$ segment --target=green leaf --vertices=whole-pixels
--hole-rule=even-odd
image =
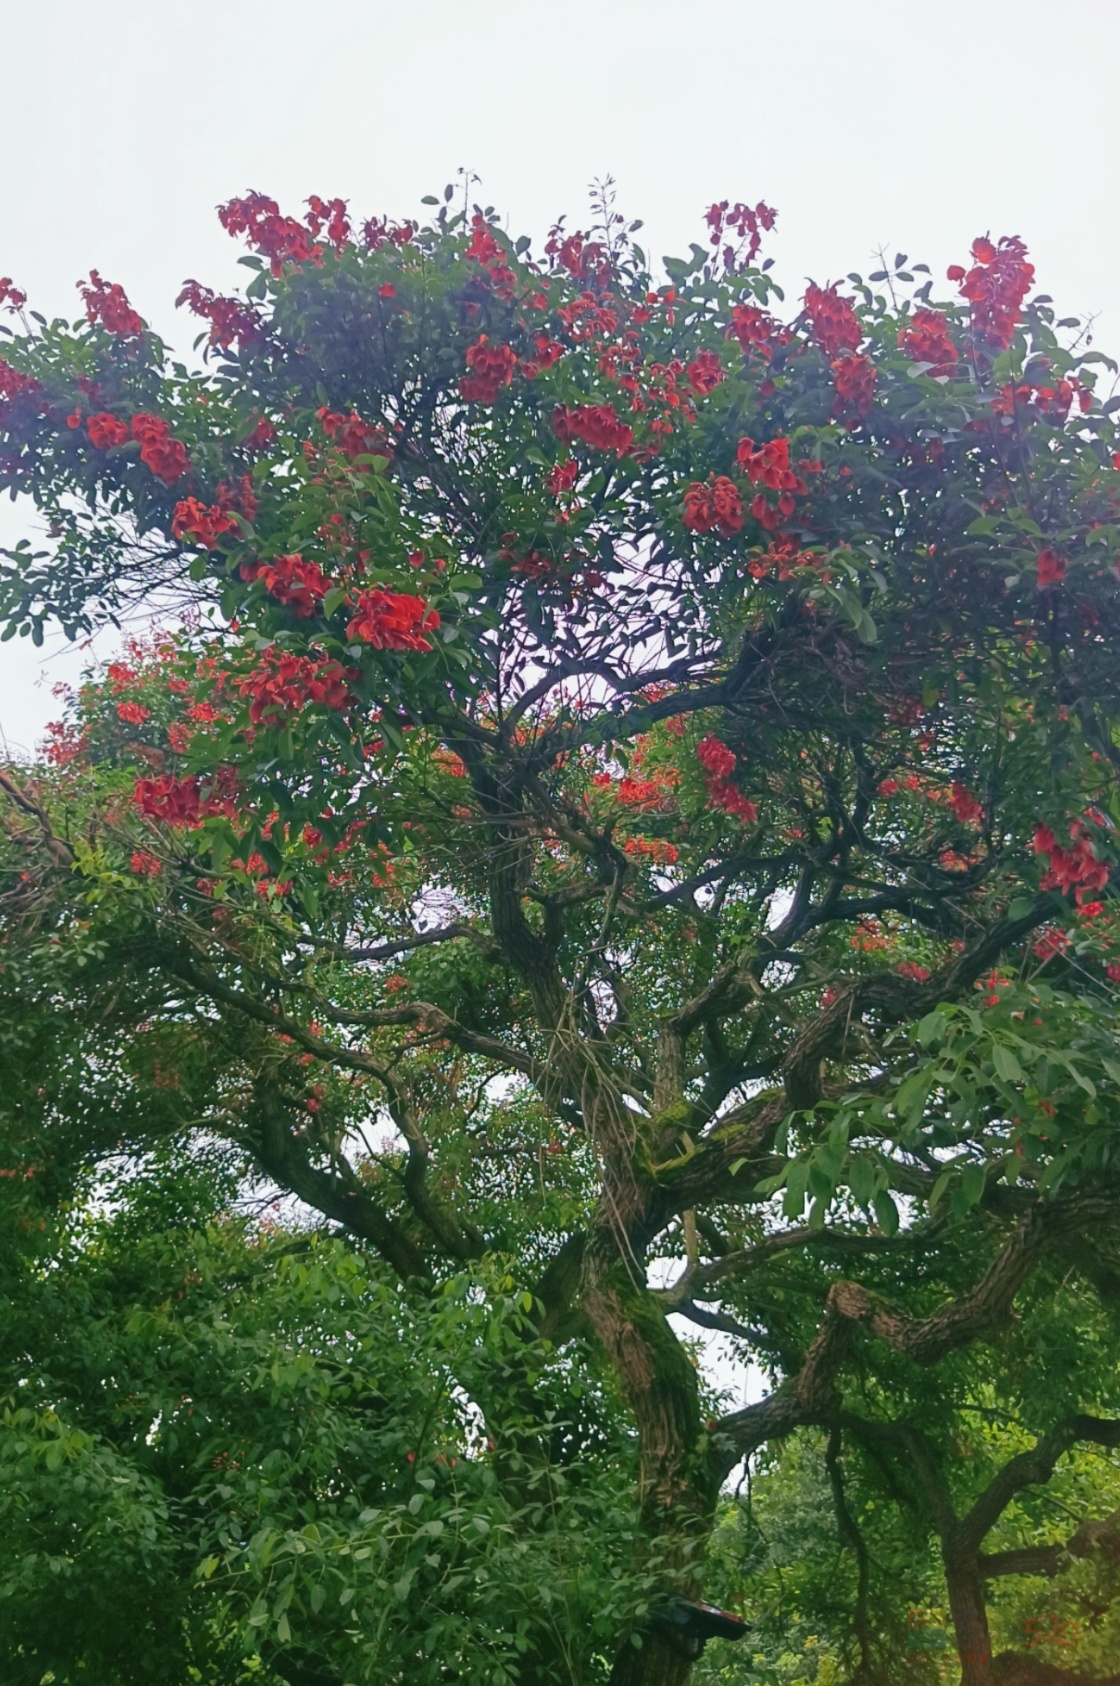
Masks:
[[[880,1190],[872,1197],[872,1206],[877,1224],[885,1236],[892,1237],[899,1231],[899,1215],[897,1207],[889,1191]]]
[[[917,1028],[918,1038],[922,1046],[928,1048],[943,1040],[946,1033],[948,1022],[947,1017],[941,1009],[936,1009],[924,1016]]]
[[[992,1051],[993,1063],[997,1074],[1004,1082],[1021,1083],[1026,1079],[1018,1060],[1010,1048],[1001,1043],[995,1043]]]

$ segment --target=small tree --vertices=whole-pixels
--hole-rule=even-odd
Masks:
[[[0,477],[48,517],[52,548],[16,547],[3,579],[7,636],[59,621],[71,636],[144,605],[179,611],[185,630],[133,650],[81,695],[39,788],[9,778],[12,930],[54,906],[55,934],[86,966],[73,988],[109,1024],[123,979],[143,996],[146,1044],[169,1077],[209,1048],[223,1075],[201,1118],[249,1147],[264,1173],[376,1250],[415,1297],[505,1251],[525,1298],[524,1362],[473,1366],[469,1383],[511,1489],[554,1451],[537,1386],[541,1349],[585,1336],[623,1400],[638,1443],[644,1560],[665,1597],[697,1594],[719,1486],[759,1446],[810,1424],[850,1431],[860,1371],[934,1365],[999,1328],[1036,1264],[1075,1238],[1091,1262],[1114,1213],[1120,1068],[1109,1051],[1120,942],[1112,895],[1117,767],[1120,492],[1112,411],[1094,387],[1101,359],[1037,298],[1022,241],[977,239],[946,303],[903,255],[865,282],[810,287],[790,319],[759,252],[769,208],[713,204],[708,242],[655,278],[606,194],[590,234],[554,228],[539,260],[483,209],[452,211],[449,192],[425,226],[370,220],[355,234],[344,203],[313,198],[303,223],[256,193],[221,208],[222,223],[251,246],[244,299],[188,282],[180,298],[205,320],[203,370],[173,361],[118,288],[91,274],[84,325],[23,321],[0,363]],[[762,1401],[710,1418],[669,1311],[749,1340],[777,1378]],[[992,1679],[978,1540],[955,1533],[944,1560],[966,1682]],[[667,1635],[654,1598],[620,1635],[612,1680],[660,1686],[687,1680],[696,1645]],[[801,1258],[820,1261],[813,1328],[790,1316],[782,1285]],[[914,1250],[923,1270],[884,1297],[878,1261]],[[649,1285],[650,1254],[679,1258],[670,1289]],[[555,1660],[537,1651],[521,1678],[554,1679]]]

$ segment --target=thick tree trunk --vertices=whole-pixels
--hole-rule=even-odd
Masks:
[[[649,1558],[655,1556],[666,1596],[697,1597],[697,1570],[703,1558],[702,1546],[711,1529],[716,1489],[713,1467],[700,1451],[701,1424],[696,1373],[653,1296],[620,1257],[616,1237],[609,1230],[592,1240],[585,1263],[582,1305],[597,1336],[612,1360],[638,1427],[640,1450],[640,1502]],[[647,1629],[623,1642],[611,1674],[611,1686],[688,1686],[694,1659],[691,1642],[666,1637]]]
[[[977,1553],[951,1538],[943,1542],[943,1556],[949,1601],[961,1667],[961,1686],[994,1686],[991,1645]]]
[[[610,1678],[610,1686],[687,1686],[691,1676],[694,1659],[684,1655],[667,1641],[654,1634],[643,1634],[640,1649],[630,1642],[624,1645],[617,1656]]]

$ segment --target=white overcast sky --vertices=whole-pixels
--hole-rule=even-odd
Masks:
[[[171,308],[184,277],[228,289],[240,251],[216,224],[214,205],[251,187],[297,211],[310,192],[348,197],[355,211],[406,216],[465,165],[482,177],[477,197],[501,209],[512,231],[542,234],[560,211],[578,222],[592,177],[613,174],[627,215],[645,218],[647,250],[685,252],[712,198],[766,199],[780,214],[767,248],[792,299],[809,274],[820,281],[871,268],[879,245],[928,261],[940,276],[980,232],[1021,234],[1062,314],[1097,314],[1096,346],[1120,355],[1117,79],[1120,13],[1116,0],[951,0],[929,7],[888,0],[563,0],[328,0],[91,0],[43,0],[3,10],[5,168],[0,173],[0,274],[10,274],[44,314],[79,312],[74,283],[92,267],[123,284],[142,315],[185,348],[191,329]],[[72,649],[48,644],[49,662],[20,639],[0,646],[0,728],[13,748],[27,749],[57,710],[48,685],[77,671]],[[32,515],[0,504],[0,543],[36,533]]]

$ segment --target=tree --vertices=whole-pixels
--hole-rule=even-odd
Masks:
[[[1114,1220],[1120,1068],[1110,1050],[1120,944],[1114,897],[1120,456],[1094,353],[1037,298],[1022,241],[978,239],[947,303],[904,257],[849,289],[811,284],[791,321],[759,252],[769,208],[713,204],[707,243],[657,279],[604,191],[590,233],[554,228],[538,261],[484,209],[453,211],[450,190],[427,224],[351,223],[344,203],[313,198],[304,223],[253,193],[219,213],[252,250],[244,299],[187,283],[180,298],[206,321],[202,371],[175,362],[117,287],[91,274],[83,325],[23,318],[1,368],[4,482],[48,517],[51,548],[11,551],[3,586],[7,631],[39,637],[51,617],[73,635],[146,605],[182,616],[182,631],[141,644],[82,692],[41,777],[7,777],[10,944],[24,955],[31,1017],[51,999],[33,958],[45,927],[68,962],[67,1003],[107,1048],[120,1035],[175,1094],[176,1128],[223,1132],[270,1178],[376,1252],[418,1304],[504,1255],[524,1301],[524,1340],[459,1381],[488,1423],[496,1475],[514,1503],[555,1456],[556,1409],[541,1381],[541,1345],[620,1394],[638,1446],[639,1584],[617,1638],[615,1686],[685,1682],[698,1648],[668,1618],[698,1591],[721,1483],[742,1459],[798,1430],[915,1440],[925,1374],[997,1335],[1026,1287],[1059,1255],[1100,1289]],[[712,1416],[670,1311],[744,1339],[776,1378],[762,1401]],[[967,1686],[993,1679],[979,1534],[946,1522],[943,1561]],[[557,1678],[555,1653],[536,1648],[519,1665],[523,1681]],[[681,1261],[669,1290],[649,1286],[652,1253]],[[1117,1431],[1079,1403],[1070,1438]]]

